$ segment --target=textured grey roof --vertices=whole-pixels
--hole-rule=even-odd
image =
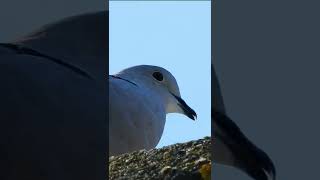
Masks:
[[[109,179],[172,179],[176,180],[181,179],[185,180],[192,179],[204,179],[206,180],[211,178],[211,137],[206,137],[201,139],[184,143],[180,143],[168,146],[158,149],[154,149],[147,151],[143,150],[117,156],[113,156],[109,157]]]

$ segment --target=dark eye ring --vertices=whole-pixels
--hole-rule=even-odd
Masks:
[[[156,80],[161,81],[163,80],[163,75],[159,72],[155,72],[154,71],[153,76]]]

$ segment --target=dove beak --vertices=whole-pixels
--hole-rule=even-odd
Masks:
[[[189,107],[181,97],[177,96],[172,93],[171,93],[176,99],[178,101],[178,105],[183,112],[183,114],[190,118],[190,119],[195,120],[197,118],[197,114],[196,113],[193,109]]]

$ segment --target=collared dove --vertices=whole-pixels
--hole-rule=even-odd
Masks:
[[[197,114],[182,100],[177,82],[171,73],[161,67],[146,65],[141,65],[125,69],[118,73],[109,77],[109,156],[116,155],[142,149],[146,149],[148,150],[156,147],[162,135],[165,123],[167,113],[180,113],[185,115],[194,120]]]

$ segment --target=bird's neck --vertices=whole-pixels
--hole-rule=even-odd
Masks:
[[[56,23],[47,25],[37,31],[18,39],[14,43],[23,45],[50,56],[64,60],[76,65],[85,67],[90,71],[99,71],[99,65],[101,70],[103,65],[107,69],[108,53],[108,15],[107,11],[70,17]]]

